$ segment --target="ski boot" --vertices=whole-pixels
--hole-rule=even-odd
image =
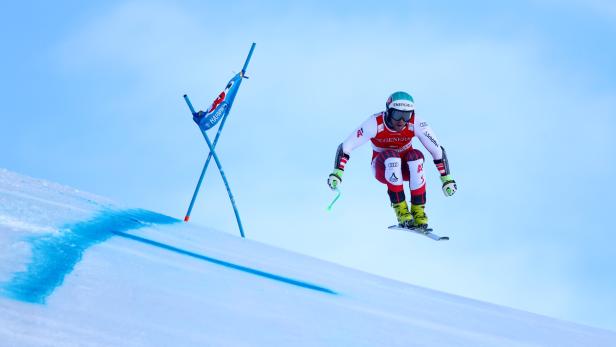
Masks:
[[[413,219],[412,224],[413,228],[423,229],[427,229],[428,227],[428,218],[424,211],[425,207],[425,203],[420,205],[412,205],[410,210],[410,214],[411,214]]]
[[[398,221],[399,226],[406,228],[413,227],[413,218],[411,214],[408,209],[407,201],[403,201],[401,202],[392,204]]]

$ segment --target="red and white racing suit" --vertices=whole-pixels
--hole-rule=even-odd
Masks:
[[[353,150],[370,140],[373,148],[372,163],[373,172],[377,180],[387,185],[389,195],[392,203],[398,203],[405,200],[403,182],[408,180],[410,187],[412,204],[426,204],[426,183],[423,169],[424,157],[421,151],[413,148],[412,139],[416,136],[425,148],[429,151],[437,168],[442,176],[449,174],[445,151],[439,144],[437,138],[428,124],[413,113],[410,120],[403,130],[396,132],[387,126],[384,119],[385,111],[371,116],[358,127],[339,147],[336,157],[336,167],[343,170]]]

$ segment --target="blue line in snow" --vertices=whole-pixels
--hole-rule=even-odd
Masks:
[[[156,213],[140,209],[119,211],[109,210],[102,212],[93,219],[64,226],[57,233],[33,237],[28,240],[31,244],[32,258],[25,271],[15,273],[10,281],[0,287],[0,294],[25,302],[44,304],[49,296],[63,283],[66,276],[72,272],[75,266],[82,258],[86,250],[91,247],[107,240],[115,235],[184,255],[236,270],[281,282],[313,290],[331,294],[338,294],[329,289],[302,281],[231,263],[126,233],[126,231],[134,230],[156,224],[170,224],[180,222],[180,220]]]
[[[137,229],[154,224],[169,224],[181,221],[170,217],[141,209],[114,211],[110,210],[102,212],[93,219],[64,226],[58,233],[34,237],[29,240],[32,247],[32,260],[28,265],[26,271],[15,273],[11,280],[0,288],[4,294],[15,299],[27,302],[44,304],[47,297],[52,294],[54,290],[62,284],[65,278],[82,258],[84,253],[89,247],[105,241],[114,235],[114,233]]]
[[[183,255],[206,261],[218,265],[255,275],[277,281],[305,288],[330,294],[337,294],[336,292],[326,288],[302,281],[266,272],[217,259],[178,248],[152,240],[121,232],[116,231],[115,234],[119,236],[157,247]]]

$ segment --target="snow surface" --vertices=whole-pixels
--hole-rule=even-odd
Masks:
[[[103,198],[56,184],[19,175],[6,170],[0,170],[0,346],[481,346],[616,346],[616,333],[468,299],[394,281],[286,251],[221,232],[183,223],[176,219],[145,210],[119,208]]]

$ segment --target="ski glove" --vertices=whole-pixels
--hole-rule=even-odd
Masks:
[[[341,183],[342,182],[342,178],[341,178],[344,171],[340,169],[335,169],[329,176],[327,181],[329,186],[331,190],[336,190]]]
[[[445,196],[452,196],[457,190],[457,185],[455,181],[451,176],[452,175],[446,175],[440,177],[443,184],[442,187]]]

